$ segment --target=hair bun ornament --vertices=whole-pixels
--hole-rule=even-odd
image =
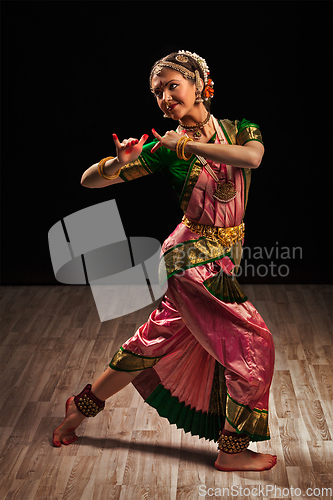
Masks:
[[[180,62],[188,62],[187,56],[189,56],[195,60],[202,70],[204,77],[204,83],[205,85],[203,93],[204,99],[206,101],[210,99],[214,96],[214,88],[213,90],[214,82],[209,77],[210,73],[209,68],[206,62],[206,60],[197,54],[189,51],[180,50],[176,56],[176,60]]]
[[[187,57],[183,55],[178,55],[174,58],[179,62],[185,63],[189,61],[188,57]]]

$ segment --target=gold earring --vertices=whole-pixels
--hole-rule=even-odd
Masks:
[[[198,70],[196,70],[195,73],[195,78],[196,92],[195,96],[196,94],[195,104],[204,102],[201,96],[201,89],[200,91],[201,86],[201,82],[200,75]]]
[[[203,101],[203,99],[201,97],[201,92],[202,91],[198,90],[196,92],[196,98],[195,102],[196,104],[204,102]]]

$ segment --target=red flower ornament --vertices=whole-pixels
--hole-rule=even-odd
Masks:
[[[206,86],[204,89],[203,94],[206,100],[213,97],[214,95],[214,90],[212,87],[214,84],[215,83],[211,80],[213,79],[208,79],[208,81]]]

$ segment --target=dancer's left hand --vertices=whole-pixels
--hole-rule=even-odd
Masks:
[[[171,150],[176,151],[176,147],[178,142],[181,137],[181,136],[174,131],[167,131],[164,136],[160,136],[155,130],[156,129],[152,129],[153,135],[157,138],[159,142],[151,149],[151,153],[155,153],[161,146],[165,146],[167,148]]]

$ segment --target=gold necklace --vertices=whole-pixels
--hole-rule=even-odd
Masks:
[[[202,132],[201,134],[200,129],[203,129],[205,125],[209,122],[211,116],[212,115],[208,112],[207,116],[204,121],[203,121],[192,126],[185,126],[179,119],[179,123],[182,129],[188,131],[193,131],[193,139],[198,140],[202,137]]]

